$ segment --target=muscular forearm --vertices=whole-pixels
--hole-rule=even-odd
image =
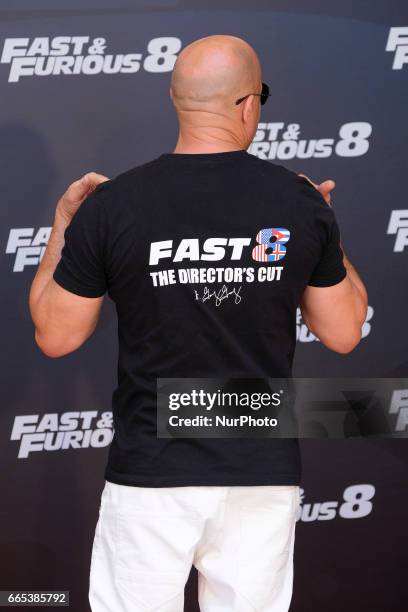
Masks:
[[[343,246],[341,245],[343,253],[343,262],[347,272],[347,276],[351,284],[354,297],[356,317],[357,317],[360,324],[362,326],[366,318],[367,312],[368,300],[367,291],[356,270],[346,255]]]
[[[46,308],[46,290],[51,280],[56,267],[61,257],[61,253],[64,243],[64,232],[70,221],[68,217],[61,213],[57,207],[55,214],[54,221],[48,244],[33,281],[30,289],[29,300],[29,306],[33,322],[37,331],[41,331],[42,321],[46,319],[47,315]]]
[[[47,247],[31,286],[29,297],[29,306],[33,322],[35,326],[37,335],[45,326],[53,301],[50,289],[54,271],[60,259],[64,241],[64,233],[82,202],[99,184],[108,180],[106,176],[91,172],[85,175],[80,179],[72,183],[58,201],[55,211],[54,221]]]
[[[307,286],[302,297],[300,305],[304,321],[310,330],[329,348],[337,352],[344,353],[350,352],[361,341],[362,327],[366,318],[368,301],[366,289],[357,272],[344,252],[343,246],[340,242],[343,256],[343,263],[348,274],[340,283],[327,287]],[[330,207],[331,205],[331,192],[335,186],[335,181],[327,180],[318,185],[314,183],[304,175],[300,174],[316,188]]]
[[[85,342],[95,329],[98,319],[103,297],[93,298],[77,295],[61,287],[52,277],[61,258],[65,239],[65,232],[85,198],[101,183],[109,180],[105,176],[91,172],[71,184],[58,201],[55,211],[53,225],[48,244],[30,288],[29,299],[29,309],[35,329],[35,340],[43,352],[50,357],[59,357],[75,350]]]

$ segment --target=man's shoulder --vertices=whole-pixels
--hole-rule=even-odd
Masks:
[[[94,193],[100,194],[102,199],[109,200],[111,197],[116,199],[119,197],[122,199],[128,195],[132,194],[133,190],[145,182],[153,173],[156,167],[157,158],[156,158],[125,170],[113,177],[97,186]]]
[[[300,211],[311,216],[320,215],[329,217],[332,213],[332,209],[328,206],[320,192],[314,186],[311,181],[300,173],[294,171],[281,164],[261,158],[255,158],[258,163],[259,168],[266,178],[266,184],[270,183],[276,187],[280,195],[284,198],[286,202],[291,204]]]
[[[264,175],[268,178],[272,178],[276,181],[282,182],[282,184],[290,186],[297,187],[299,183],[299,175],[294,171],[283,165],[271,160],[261,158],[252,154],[250,157],[254,162],[253,166],[257,169],[260,174]]]
[[[270,160],[260,158],[251,154],[248,157],[257,180],[261,180],[265,186],[275,190],[294,202],[301,200],[308,202],[313,206],[321,206],[325,203],[322,197],[315,187],[303,176],[283,165]],[[159,156],[151,160],[125,170],[97,186],[94,193],[101,195],[101,199],[107,201],[112,200],[119,201],[133,200],[133,196],[151,188],[157,189],[158,174],[161,170]]]

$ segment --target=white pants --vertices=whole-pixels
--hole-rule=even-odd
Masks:
[[[105,481],[92,551],[89,596],[92,612],[182,612],[184,608],[184,589],[192,564],[198,569],[198,593],[201,612],[287,612],[292,596],[293,572],[293,556],[296,520],[300,501],[299,486],[191,486],[156,488],[120,485]]]

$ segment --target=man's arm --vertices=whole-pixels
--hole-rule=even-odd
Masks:
[[[96,297],[85,297],[66,290],[53,279],[53,274],[61,257],[61,252],[64,245],[64,233],[82,203],[98,184],[107,180],[107,177],[94,173],[88,173],[81,179],[73,183],[62,196],[57,205],[55,213],[53,226],[45,252],[32,283],[29,296],[29,304],[30,312],[35,328],[35,339],[37,344],[44,353],[50,357],[59,357],[69,353],[80,347],[93,332],[97,324],[104,296]]]
[[[340,283],[327,287],[307,286],[302,298],[300,306],[303,319],[309,329],[327,348],[340,353],[350,353],[361,340],[362,327],[366,318],[368,302],[366,289],[357,272],[345,254],[341,244],[343,254],[343,263],[348,274]],[[330,193],[335,185],[333,181],[326,181],[320,185],[316,185],[308,179],[317,190],[322,194],[328,205],[330,205]]]

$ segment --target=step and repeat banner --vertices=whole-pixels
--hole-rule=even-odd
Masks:
[[[252,154],[305,174],[317,183],[329,178],[336,180],[333,202],[346,252],[366,283],[370,301],[361,344],[349,355],[331,353],[308,330],[298,312],[298,343],[294,372],[297,377],[365,377],[396,378],[408,376],[407,335],[408,204],[405,187],[407,174],[408,6],[404,1],[266,1],[84,0],[56,1],[3,0],[0,18],[0,65],[1,111],[0,138],[2,321],[1,492],[0,590],[70,590],[70,608],[79,612],[90,610],[87,597],[90,557],[108,447],[112,435],[111,394],[116,385],[117,325],[114,304],[106,297],[97,331],[77,352],[55,360],[44,355],[36,345],[27,302],[30,285],[47,243],[57,199],[70,183],[90,170],[112,177],[174,148],[178,124],[169,96],[170,74],[179,51],[193,40],[212,34],[232,34],[246,39],[258,52],[272,96],[264,107],[256,135],[249,149]],[[365,438],[301,440],[304,468],[296,542],[293,611],[399,612],[405,609],[407,482],[407,450],[406,439]],[[402,389],[399,402],[389,403],[401,431],[408,422],[408,390]],[[186,586],[186,612],[198,612],[195,569]]]

